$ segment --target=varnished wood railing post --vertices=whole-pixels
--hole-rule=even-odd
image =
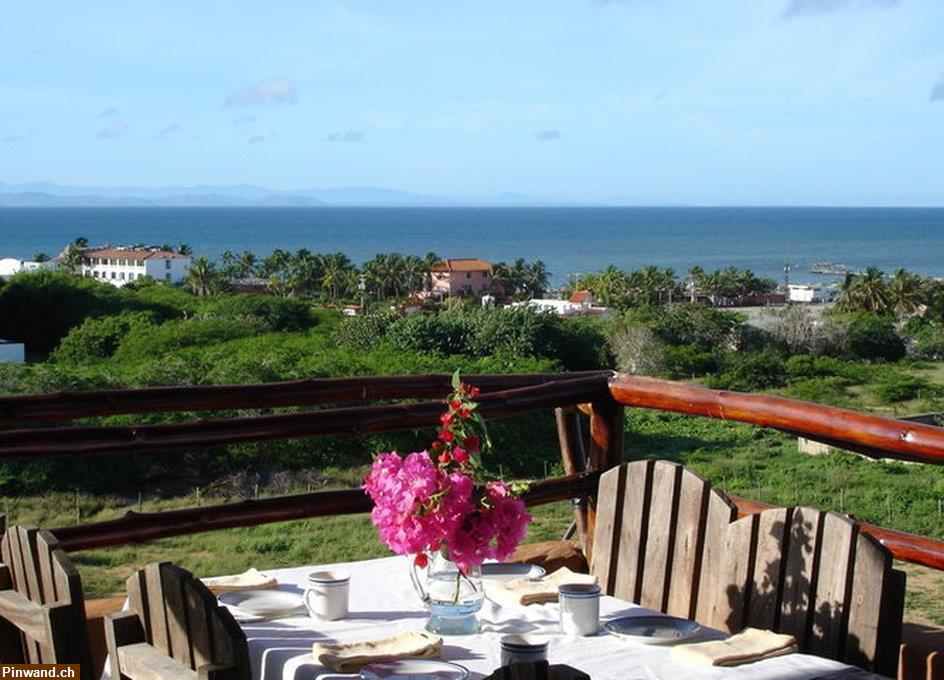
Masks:
[[[612,398],[595,401],[591,403],[589,471],[602,471],[620,465],[624,458],[624,436],[625,414],[624,406]],[[596,498],[595,494],[590,497],[588,505],[585,554],[589,562],[592,557],[592,543],[596,520]]]
[[[587,468],[587,458],[586,451],[580,437],[579,424],[579,412],[575,406],[555,408],[555,416],[563,466],[566,475],[573,475],[583,473]],[[574,500],[574,519],[582,545],[586,548],[588,499],[585,497]]]

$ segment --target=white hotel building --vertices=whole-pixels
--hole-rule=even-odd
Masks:
[[[82,276],[94,278],[118,287],[145,277],[170,284],[176,284],[182,282],[186,276],[191,262],[191,256],[154,249],[150,249],[114,247],[110,248],[88,249],[83,252],[84,259],[81,269]]]

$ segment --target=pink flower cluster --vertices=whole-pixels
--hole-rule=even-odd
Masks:
[[[372,520],[379,532],[381,540],[397,554],[419,553],[428,550],[438,550],[443,542],[454,533],[473,508],[472,500],[473,482],[468,476],[458,471],[450,472],[437,466],[425,451],[408,454],[405,459],[394,453],[380,453],[366,478],[364,488],[373,501]]]
[[[459,468],[446,469],[435,464],[426,451],[408,454],[405,459],[394,453],[381,453],[365,479],[365,489],[373,501],[372,520],[383,542],[397,554],[413,554],[439,550],[445,546],[450,559],[463,567],[478,565],[488,559],[506,560],[523,539],[531,518],[523,502],[513,494],[510,485],[499,481],[487,482],[482,499],[473,502],[473,479]]]
[[[510,486],[503,482],[495,481],[487,483],[481,507],[467,517],[458,529],[447,541],[449,557],[461,566],[477,565],[488,559],[504,560],[510,557],[524,537],[528,525],[533,518],[526,512],[526,507],[523,501],[512,494]]]

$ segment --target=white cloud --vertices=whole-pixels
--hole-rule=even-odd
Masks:
[[[265,136],[259,135],[250,138],[248,141],[249,144],[256,144],[261,143],[265,141]]]
[[[284,103],[295,103],[298,98],[296,86],[293,80],[282,78],[277,78],[261,82],[255,86],[244,88],[232,93],[225,101],[225,106],[257,104],[269,102]]]
[[[2,142],[6,143],[19,142],[24,140],[23,136],[18,134],[12,134],[3,138]]]
[[[164,137],[180,131],[183,129],[178,123],[174,123],[163,127],[157,133],[160,137]]]
[[[892,7],[900,4],[900,0],[788,0],[782,16],[789,17],[804,15],[822,14],[848,8],[857,8],[861,9],[879,7]]]
[[[364,137],[368,129],[364,128],[365,129],[356,130],[338,131],[325,136],[324,141],[358,142],[361,141]]]
[[[118,137],[124,134],[128,131],[129,127],[125,122],[116,122],[111,125],[101,130],[97,135],[99,139],[110,139]]]
[[[550,129],[546,130],[542,130],[535,133],[535,138],[540,141],[549,141],[561,139],[562,135],[560,131],[555,129]]]
[[[117,107],[111,106],[105,108],[98,114],[97,118],[102,119],[116,114],[119,110]]]
[[[944,74],[941,74],[938,81],[932,89],[929,96],[929,101],[933,102],[944,101]]]

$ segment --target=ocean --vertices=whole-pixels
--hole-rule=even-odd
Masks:
[[[944,277],[944,208],[513,208],[318,208],[0,208],[0,257],[30,258],[39,250],[53,255],[79,235],[87,237],[91,244],[190,243],[195,253],[215,257],[223,250],[251,250],[260,258],[276,248],[317,252],[343,251],[358,264],[378,253],[392,251],[422,255],[432,250],[443,257],[478,257],[494,262],[519,258],[544,260],[556,285],[575,274],[599,270],[611,264],[627,270],[648,265],[673,268],[681,275],[694,264],[708,270],[733,265],[782,281],[784,264],[792,264],[791,282],[828,281],[808,271],[813,262],[831,261],[856,269],[874,264],[889,273],[900,266],[929,276]]]

